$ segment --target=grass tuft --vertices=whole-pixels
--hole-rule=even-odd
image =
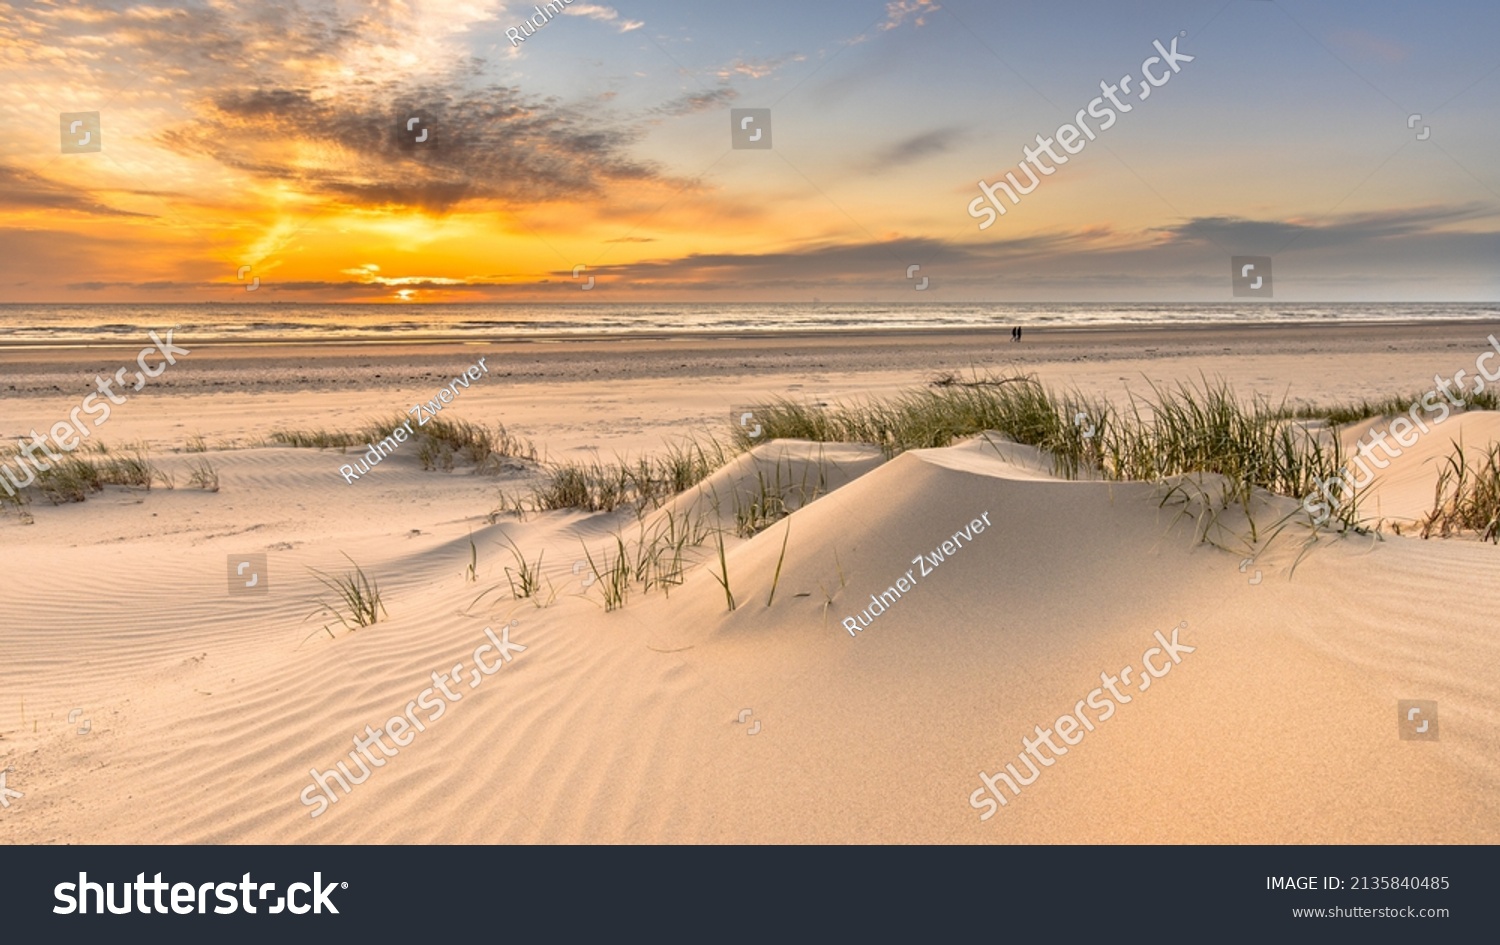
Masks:
[[[205,459],[199,459],[190,469],[188,483],[190,487],[197,488],[207,492],[217,493],[220,488],[220,481],[219,476],[212,463]]]
[[[334,601],[318,598],[319,605],[305,620],[321,613],[332,614],[343,626],[351,630],[375,624],[381,615],[389,617],[383,605],[378,583],[367,575],[346,553],[345,558],[354,566],[354,571],[337,576],[330,575],[317,569],[309,568],[319,581],[337,595]],[[325,625],[324,630],[332,634]]]
[[[415,429],[416,454],[424,470],[452,471],[459,461],[473,464],[477,470],[486,469],[492,457],[514,458],[534,463],[538,461],[537,450],[531,441],[512,435],[499,423],[493,428],[467,421],[432,417]],[[294,447],[346,450],[350,447],[363,447],[394,437],[395,431],[409,421],[405,414],[397,414],[385,419],[368,422],[360,429],[340,431],[275,429],[269,436],[271,442]]]
[[[1338,436],[1322,436],[1316,428],[1295,421],[1284,404],[1273,404],[1263,398],[1241,401],[1224,382],[1152,390],[1152,398],[1131,400],[1126,410],[1073,393],[1056,394],[1030,376],[976,377],[964,382],[950,375],[938,378],[931,387],[885,399],[822,407],[781,400],[755,408],[764,437],[873,444],[891,456],[910,449],[946,447],[959,439],[996,431],[1014,441],[1046,451],[1053,459],[1055,474],[1070,478],[1094,474],[1110,480],[1160,481],[1187,474],[1214,472],[1230,482],[1228,498],[1247,503],[1254,487],[1301,499],[1345,464]],[[1359,525],[1357,496],[1333,510],[1333,517],[1351,528]],[[744,515],[743,525],[768,524],[766,510],[752,505]],[[745,446],[745,433],[733,432]]]
[[[665,453],[642,457],[633,461],[617,457],[614,463],[564,463],[551,466],[546,480],[532,488],[531,495],[525,499],[515,498],[513,508],[502,495],[502,511],[513,511],[522,516],[528,510],[537,512],[565,509],[612,512],[626,507],[640,513],[660,507],[672,498],[699,483],[725,464],[730,455],[722,444],[714,440],[704,443],[694,438],[669,445]]]
[[[1428,539],[1435,533],[1442,537],[1461,532],[1477,533],[1482,540],[1500,543],[1500,444],[1490,444],[1471,468],[1463,443],[1454,443],[1454,450],[1439,473],[1432,509],[1421,522],[1421,536]]]

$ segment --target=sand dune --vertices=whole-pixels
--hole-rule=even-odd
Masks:
[[[1417,522],[1433,505],[1434,491],[1438,470],[1444,467],[1457,446],[1463,445],[1471,468],[1490,443],[1500,442],[1500,412],[1476,411],[1453,415],[1441,423],[1430,426],[1430,432],[1417,438],[1414,444],[1404,448],[1389,436],[1385,438],[1390,450],[1371,447],[1372,459],[1365,466],[1377,474],[1361,504],[1362,511],[1371,518],[1407,523]],[[1340,431],[1341,440],[1352,454],[1359,443],[1372,443],[1382,432],[1389,431],[1390,419],[1372,418],[1349,426]],[[1376,460],[1389,464],[1386,469],[1379,469]]]
[[[494,480],[424,473],[398,456],[355,487],[336,476],[338,453],[260,449],[216,455],[226,485],[221,493],[113,491],[84,505],[41,510],[24,543],[0,549],[10,613],[0,684],[27,704],[6,707],[0,755],[25,798],[0,820],[6,842],[656,842],[808,841],[1075,842],[1495,842],[1500,836],[1500,641],[1492,630],[1500,567],[1494,546],[1359,535],[1314,542],[1290,528],[1264,549],[1234,544],[1250,530],[1223,512],[1212,544],[1199,541],[1203,509],[1162,504],[1163,486],[1056,480],[1044,454],[990,437],[886,460],[874,449],[765,443],[650,518],[564,513],[488,523]],[[730,539],[724,561],[737,607],[728,612],[714,548],[701,548],[683,586],[604,611],[599,587],[573,571],[583,542],[593,550],[696,508],[732,524],[733,508],[774,473],[822,484],[820,496],[751,540]],[[1032,738],[1128,664],[1139,686],[1142,653],[1175,627],[1193,651],[1125,703],[985,821],[969,798]],[[312,777],[347,756],[366,725],[380,727],[459,661],[460,699],[318,818],[298,797]],[[338,570],[346,553],[380,581],[390,619],[331,638],[306,618],[320,589],[307,567]],[[1434,436],[1405,455],[1380,494],[1382,515],[1411,514],[1430,498]],[[509,543],[542,560],[557,597],[546,608],[482,591],[505,582]],[[989,520],[852,637],[842,624],[982,514]],[[227,596],[225,556],[250,550],[270,555],[270,594]],[[1397,740],[1397,699],[1436,699],[1441,707],[1441,742]],[[522,650],[490,676],[471,675],[473,651],[504,626]],[[1441,427],[1490,437],[1494,418],[1472,415]],[[1263,497],[1256,521],[1274,521],[1296,503]],[[466,580],[470,534],[480,550],[478,582]],[[75,707],[92,723],[88,735],[64,720]],[[774,603],[767,604],[785,541]]]

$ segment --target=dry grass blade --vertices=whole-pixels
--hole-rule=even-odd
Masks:
[[[355,562],[345,553],[346,558],[355,569],[340,576],[330,575],[317,569],[309,568],[318,580],[338,596],[333,603],[319,597],[319,606],[306,619],[321,613],[331,614],[344,626],[350,630],[375,624],[381,616],[388,616],[383,604],[377,582],[367,576]]]
[[[1435,533],[1442,537],[1465,532],[1477,534],[1481,540],[1500,543],[1500,444],[1491,444],[1471,468],[1463,443],[1455,441],[1454,450],[1439,473],[1433,507],[1421,521],[1421,536],[1428,539]]]
[[[783,541],[780,553],[773,578],[773,582],[768,596],[767,605],[768,609],[773,603],[781,574],[789,539],[790,529],[790,519],[788,519]]]

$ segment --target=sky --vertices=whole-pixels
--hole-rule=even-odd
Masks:
[[[1500,286],[1500,4],[1470,0],[1421,7],[1382,0],[1000,3],[989,0],[554,2],[550,19],[535,3],[403,0],[0,3],[0,302],[250,302],[1231,301],[1232,256],[1270,257],[1278,301],[1497,301]],[[1023,190],[1012,198],[992,186],[1010,172]],[[764,109],[739,130],[732,109]]]

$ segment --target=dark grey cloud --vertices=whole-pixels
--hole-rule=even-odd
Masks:
[[[926,270],[939,266],[951,273],[964,273],[967,281],[991,282],[998,268],[1065,251],[1082,237],[1075,234],[1053,234],[967,245],[922,237],[837,245],[770,253],[696,253],[673,259],[650,260],[626,264],[594,264],[589,272],[625,285],[634,284],[655,288],[678,287],[702,294],[727,291],[763,292],[768,286],[780,291],[789,287],[869,289],[873,296],[895,284],[904,284],[906,268],[916,263]],[[569,274],[560,271],[552,275],[563,277]]]
[[[869,172],[882,172],[913,163],[951,150],[965,138],[965,129],[955,127],[935,130],[911,136],[877,152],[866,165]]]
[[[99,216],[150,218],[150,215],[118,209],[99,202],[94,195],[80,192],[76,189],[59,184],[31,171],[0,164],[0,209],[64,211]]]
[[[195,119],[160,135],[164,144],[177,150],[204,155],[246,173],[290,183],[302,190],[360,204],[414,206],[437,211],[450,209],[463,200],[494,199],[522,205],[599,195],[616,184],[656,179],[660,171],[626,155],[636,135],[571,107],[529,99],[514,87],[411,86],[390,84],[361,87],[350,93],[328,96],[298,87],[224,91],[208,101]],[[297,143],[317,143],[337,155],[313,170],[297,154]],[[429,139],[420,147],[402,148],[399,138],[406,117],[421,115],[416,131],[427,131]]]
[[[1244,253],[1273,252],[1284,246],[1294,246],[1300,250],[1351,246],[1372,241],[1431,233],[1446,225],[1493,215],[1494,211],[1475,203],[1458,206],[1437,206],[1343,215],[1313,222],[1254,220],[1232,217],[1201,217],[1155,231],[1175,242],[1205,242],[1221,246],[1231,246]]]
[[[452,28],[439,11],[394,0],[269,0],[240,4],[197,2],[159,7],[119,0],[17,10],[0,3],[0,35],[21,37],[14,50],[17,63],[51,69],[67,62],[70,84],[129,94],[185,116],[156,132],[157,142],[180,153],[204,156],[242,173],[284,184],[302,193],[360,204],[399,205],[444,212],[463,200],[493,199],[521,205],[599,195],[614,187],[661,178],[663,172],[629,154],[644,129],[615,117],[597,101],[575,106],[495,81],[495,70],[505,64],[466,54],[421,63],[418,73],[403,74],[374,64],[361,71],[360,59],[444,36]],[[395,130],[402,116],[415,108],[432,116],[438,146],[414,152],[397,147]],[[683,97],[663,107],[676,115],[717,106],[734,93],[722,90]],[[464,33],[454,33],[453,46],[462,48]]]

